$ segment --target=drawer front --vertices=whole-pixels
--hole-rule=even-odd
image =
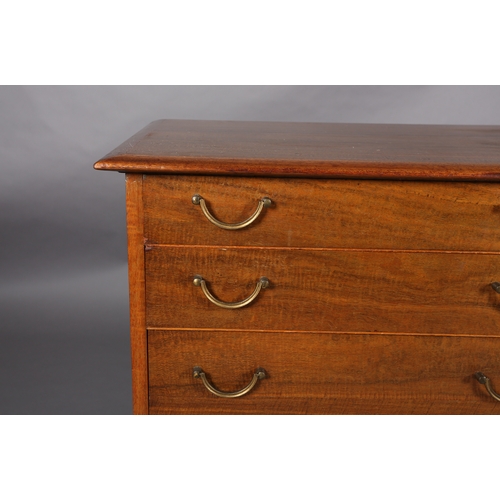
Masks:
[[[144,178],[144,209],[145,237],[152,244],[275,246],[292,247],[457,250],[500,251],[500,184],[472,183],[292,179],[185,176],[159,176],[149,175]],[[246,220],[256,211],[259,200],[268,196],[272,202],[249,227],[237,230],[221,229],[209,221],[202,212],[201,207],[191,202],[193,194],[200,194],[206,201],[207,209],[221,222],[236,223]]]
[[[500,335],[500,296],[489,284],[500,279],[500,255],[493,254],[322,250],[245,249],[155,246],[145,253],[146,277],[146,320],[148,328],[230,329],[308,331],[371,332]],[[194,286],[193,277],[200,274],[206,282],[208,292],[221,302],[239,302],[251,295],[260,277],[266,276],[271,286],[260,291],[255,300],[247,306],[236,309],[226,309],[212,303],[200,287]]]
[[[498,387],[500,383],[500,339],[488,338],[381,335],[360,335],[234,332],[149,331],[148,338],[149,378],[149,413],[298,414],[499,414],[500,406],[474,377],[474,372],[481,371]],[[193,367],[201,367],[212,387],[224,392],[237,391],[248,385],[257,367],[263,368],[268,376],[258,382],[248,394],[235,398],[223,398],[212,394],[205,388],[201,379],[193,377]]]

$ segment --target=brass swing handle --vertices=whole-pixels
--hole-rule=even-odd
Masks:
[[[192,203],[196,205],[200,205],[203,213],[209,221],[218,227],[223,229],[230,230],[234,230],[241,229],[248,226],[258,218],[262,211],[264,207],[269,207],[272,203],[271,199],[267,197],[262,198],[258,203],[258,206],[254,214],[244,221],[239,223],[226,223],[218,220],[210,213],[202,196],[196,194],[192,196]]]
[[[490,379],[485,375],[481,372],[476,372],[475,375],[476,379],[482,384],[485,385],[486,388],[491,397],[500,402],[500,394],[497,393],[493,388]]]
[[[224,398],[233,398],[240,397],[250,392],[259,380],[266,378],[266,372],[261,368],[257,368],[250,383],[247,386],[240,390],[235,392],[226,392],[220,391],[211,385],[208,381],[204,372],[201,367],[193,367],[193,374],[194,378],[201,378],[204,385],[208,391],[217,396]]]
[[[194,277],[193,284],[196,286],[200,286],[202,290],[205,295],[211,302],[220,307],[228,309],[235,309],[243,307],[249,304],[255,300],[261,290],[269,286],[269,280],[265,277],[261,277],[257,283],[255,288],[251,295],[245,299],[241,301],[237,302],[224,302],[217,299],[211,294],[207,287],[205,280],[201,276],[197,275]]]

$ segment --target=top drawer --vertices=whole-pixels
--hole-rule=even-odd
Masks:
[[[170,175],[145,175],[143,195],[146,239],[153,244],[239,246],[274,246],[285,247],[441,250],[500,251],[500,184],[459,182],[394,181],[255,178]],[[258,218],[246,228],[235,230],[227,230],[216,226],[205,217],[200,206],[191,202],[194,194],[202,195],[210,212],[216,219],[226,223],[237,223],[249,218],[257,209],[259,200],[266,196],[272,200],[272,206],[263,209]]]

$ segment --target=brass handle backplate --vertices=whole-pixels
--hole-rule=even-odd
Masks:
[[[211,302],[220,307],[228,309],[235,309],[243,307],[249,304],[255,300],[261,290],[269,286],[269,280],[265,277],[261,277],[257,283],[255,288],[251,295],[245,299],[241,301],[237,302],[227,302],[221,301],[215,298],[210,292],[207,287],[205,280],[201,276],[197,275],[194,277],[193,284],[196,286],[200,286],[202,290],[205,295]]]
[[[248,226],[258,218],[262,211],[264,207],[269,207],[272,203],[271,198],[265,197],[259,200],[257,208],[253,215],[252,215],[247,219],[242,222],[238,223],[226,223],[218,220],[210,213],[202,196],[198,194],[192,195],[192,203],[196,205],[200,205],[201,209],[203,213],[209,221],[218,227],[223,229],[230,230],[234,230],[241,229]]]
[[[493,388],[490,379],[485,375],[481,372],[476,372],[475,375],[476,379],[482,384],[485,385],[486,388],[491,397],[500,402],[500,394],[497,393]]]
[[[205,374],[202,369],[203,368],[197,366],[193,368],[193,376],[196,378],[201,378],[204,385],[211,393],[219,397],[226,398],[233,398],[240,397],[250,392],[254,387],[258,381],[265,378],[266,374],[265,370],[261,368],[257,368],[250,383],[247,386],[240,390],[235,392],[226,392],[220,391],[211,385],[208,381]]]

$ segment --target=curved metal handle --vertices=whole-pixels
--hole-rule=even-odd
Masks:
[[[217,299],[211,294],[207,287],[205,280],[201,276],[197,275],[194,277],[193,284],[196,286],[200,286],[205,295],[211,302],[220,307],[228,309],[235,309],[243,307],[249,304],[256,299],[261,289],[267,288],[269,285],[269,280],[265,277],[261,277],[257,283],[255,288],[251,295],[245,299],[241,301],[237,302],[224,302]]]
[[[486,388],[491,397],[500,402],[500,394],[497,393],[493,388],[491,384],[491,382],[489,378],[481,372],[476,372],[475,375],[476,379],[482,384],[485,385]]]
[[[489,284],[491,285],[491,287],[498,293],[500,294],[500,283],[498,282],[493,282]]]
[[[234,230],[241,229],[248,226],[258,218],[262,211],[264,207],[269,207],[272,203],[271,199],[267,197],[262,198],[258,203],[258,206],[254,214],[244,221],[239,223],[225,223],[218,220],[210,213],[202,196],[198,194],[192,195],[192,203],[196,205],[200,205],[203,213],[209,221],[218,227],[223,229],[230,230]]]
[[[193,376],[196,378],[201,378],[204,385],[208,391],[217,396],[224,398],[233,398],[240,397],[246,394],[251,391],[256,384],[258,380],[264,379],[266,376],[265,370],[261,368],[257,368],[250,383],[247,386],[240,390],[235,392],[226,392],[220,391],[213,387],[208,381],[204,372],[201,367],[193,367]]]

